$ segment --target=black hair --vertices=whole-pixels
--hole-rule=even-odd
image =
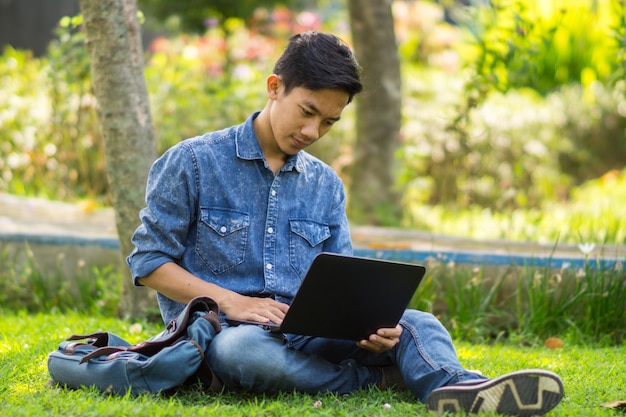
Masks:
[[[351,49],[339,38],[334,35],[322,33],[315,31],[308,31],[291,37],[285,50],[276,63],[273,72],[280,77],[285,88],[286,95],[295,87],[301,87],[312,90],[329,89],[339,89],[345,91],[349,96],[348,104],[355,95],[362,91],[363,87],[360,78],[361,69]]]

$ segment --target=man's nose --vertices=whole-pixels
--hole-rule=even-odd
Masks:
[[[302,135],[306,137],[309,141],[314,141],[318,139],[319,139],[319,125],[320,124],[315,121],[310,121],[304,125],[301,131]]]

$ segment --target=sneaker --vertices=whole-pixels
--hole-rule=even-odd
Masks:
[[[399,370],[396,366],[388,366],[380,368],[382,375],[382,380],[380,385],[380,389],[390,389],[403,390],[408,388]]]
[[[546,370],[533,369],[514,372],[487,381],[469,381],[439,388],[430,393],[426,401],[428,409],[437,413],[452,412],[480,413],[493,412],[506,415],[525,417],[543,415],[555,407],[562,399],[564,390],[562,380],[554,373]]]

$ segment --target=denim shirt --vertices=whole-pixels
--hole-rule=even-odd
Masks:
[[[140,211],[141,224],[131,238],[135,248],[127,259],[134,282],[138,285],[137,278],[144,277],[166,262],[174,262],[199,278],[244,295],[276,298],[280,302],[290,303],[315,255],[323,251],[348,254],[352,253],[349,227],[345,212],[346,198],[342,181],[329,166],[304,151],[290,157],[275,176],[265,160],[255,135],[252,123],[258,112],[249,117],[243,124],[183,141],[169,149],[153,164],[148,177],[145,208]],[[158,300],[163,318],[166,323],[177,316],[184,306],[158,293]]]

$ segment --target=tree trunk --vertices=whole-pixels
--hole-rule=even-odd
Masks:
[[[400,66],[396,43],[392,10],[392,0],[363,1],[359,0],[349,0],[352,39],[355,53],[363,69],[364,92],[356,97],[357,137],[354,153],[354,160],[350,170],[350,196],[349,209],[350,217],[355,223],[394,224],[399,220],[399,194],[394,191],[395,176],[394,167],[395,153],[400,143],[399,135],[401,124],[401,87]]]
[[[86,43],[90,54],[94,93],[98,103],[98,111],[104,142],[106,170],[116,216],[116,223],[123,259],[132,251],[131,236],[139,223],[138,212],[144,205],[144,196],[148,171],[157,155],[154,133],[144,73],[140,27],[137,17],[136,0],[80,0],[86,34]],[[128,268],[124,267],[122,294],[119,309],[120,317],[130,317],[145,316],[148,309],[156,307],[154,293],[148,289],[133,287]]]

